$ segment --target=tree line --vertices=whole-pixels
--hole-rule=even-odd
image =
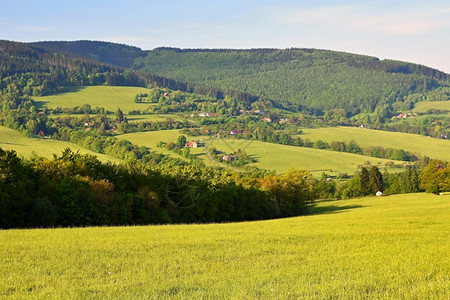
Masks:
[[[175,166],[163,165],[152,168],[143,164],[131,161],[119,165],[101,162],[94,156],[75,153],[67,149],[59,156],[49,159],[38,157],[27,159],[20,159],[14,151],[5,151],[0,148],[0,228],[71,226],[152,224],[171,223],[216,222],[267,219],[306,213],[308,204],[314,199],[312,184],[312,179],[307,171],[292,170],[287,175],[272,175],[260,179],[236,173],[193,165],[187,166]]]
[[[68,149],[50,159],[35,156],[28,159],[19,158],[14,151],[5,151],[0,148],[0,228],[113,225],[157,224],[168,223],[217,222],[268,219],[305,214],[315,199],[341,197],[346,198],[371,195],[379,191],[388,194],[425,191],[437,194],[444,191],[450,191],[450,164],[433,159],[422,171],[411,168],[402,173],[382,175],[375,165],[369,170],[363,167],[357,175],[348,181],[339,185],[323,176],[320,180],[312,178],[308,171],[292,169],[281,175],[252,176],[248,174],[193,165],[161,165],[153,167],[131,160],[123,164],[102,163],[94,156],[75,153]]]

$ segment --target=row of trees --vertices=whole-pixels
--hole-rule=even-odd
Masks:
[[[425,191],[436,193],[450,190],[450,165],[441,161],[433,160],[421,171],[411,168],[402,173],[382,175],[376,167],[362,168],[356,177],[338,186],[335,181],[313,179],[307,170],[290,170],[284,174],[255,177],[248,174],[202,167],[196,165],[176,166],[162,165],[151,168],[135,161],[119,165],[101,162],[93,156],[75,153],[67,149],[59,156],[49,159],[34,157],[27,160],[19,158],[14,151],[0,150],[0,228],[64,226],[121,225],[163,223],[214,222],[252,220],[291,216],[307,213],[307,208],[316,198],[331,197],[353,197],[371,195],[377,191],[382,191],[386,194]]]
[[[307,204],[314,200],[313,181],[308,172],[293,170],[284,175],[272,175],[260,179],[246,175],[192,165],[188,166],[177,166],[162,165],[153,169],[133,161],[119,165],[101,163],[93,156],[75,153],[67,149],[61,155],[49,160],[41,157],[34,157],[29,160],[20,159],[13,151],[0,150],[0,228],[28,227],[68,226],[146,224],[155,223],[218,222],[263,219],[302,214],[307,211]]]

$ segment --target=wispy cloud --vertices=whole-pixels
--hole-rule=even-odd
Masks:
[[[286,11],[275,17],[279,23],[286,24],[295,24],[334,28],[357,32],[364,32],[388,35],[418,35],[430,33],[437,30],[448,28],[450,29],[450,8],[438,10],[436,8],[430,9],[414,9],[397,12],[374,12],[366,6],[359,5],[347,6],[330,6],[311,9],[306,9]]]
[[[54,28],[41,26],[27,26],[19,28],[19,31],[28,32],[45,32],[54,30]]]

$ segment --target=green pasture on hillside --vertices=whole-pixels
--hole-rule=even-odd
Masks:
[[[124,227],[104,227],[59,229],[0,230],[0,298],[17,299],[211,299],[413,299],[448,299],[450,295],[450,195],[409,194],[403,195],[320,202],[305,216],[267,221],[221,224]]]
[[[87,154],[96,155],[100,161],[104,161],[121,162],[121,160],[112,156],[96,153],[69,142],[58,140],[39,138],[28,138],[18,131],[1,126],[0,127],[0,148],[7,150],[15,150],[20,156],[29,157],[34,151],[37,155],[51,158],[55,154],[60,155],[65,148],[69,148],[74,151],[78,151],[83,154]]]
[[[129,122],[156,122],[165,121],[169,119],[171,119],[178,120],[182,118],[182,116],[175,114],[152,114],[150,115],[125,115]],[[82,118],[86,115],[84,114],[51,114],[50,117],[53,118],[69,117],[74,118]],[[116,118],[115,114],[110,114],[106,116],[111,120],[116,120]],[[88,114],[88,116],[92,118],[96,116],[96,114]]]
[[[333,151],[283,145],[256,141],[236,139],[216,139],[206,142],[208,147],[214,147],[218,150],[227,153],[235,152],[239,149],[243,150],[249,155],[258,160],[254,165],[260,168],[275,170],[280,173],[286,172],[289,168],[304,169],[310,171],[313,175],[318,176],[324,172],[335,175],[342,173],[352,174],[361,167],[358,167],[368,161],[373,165],[382,167],[391,160],[382,159],[347,153]],[[403,162],[397,161],[393,161],[397,164],[402,164]],[[399,169],[392,169],[388,168],[389,171],[396,171]]]
[[[239,149],[243,150],[248,154],[257,159],[257,162],[253,164],[260,168],[275,170],[281,173],[286,171],[290,168],[304,169],[308,170],[314,174],[319,175],[323,172],[336,175],[340,173],[345,173],[352,174],[357,170],[359,165],[363,165],[366,161],[370,161],[374,165],[383,167],[388,160],[375,158],[347,153],[290,146],[240,139],[222,139],[203,137],[191,137],[187,136],[187,140],[203,140],[208,148],[213,147],[224,153],[232,153]],[[135,144],[142,145],[152,148],[152,150],[173,155],[173,152],[160,148],[155,147],[159,141],[171,142],[175,142],[181,134],[179,130],[166,130],[162,131],[156,131],[125,134],[116,137],[126,139]],[[201,147],[196,149],[191,149],[191,153],[197,154],[207,163],[211,163]],[[390,171],[395,171],[399,169],[387,169]],[[403,162],[395,161],[397,165]]]
[[[356,127],[330,127],[326,128],[321,128],[313,129],[305,128],[300,136],[302,139],[309,139],[313,141],[322,140],[327,142],[349,140],[354,139],[360,147],[373,146],[380,146],[386,148],[395,148],[405,150],[420,156],[426,155],[432,158],[437,158],[446,160],[450,160],[450,140],[446,140],[426,137],[418,135],[396,132],[391,132],[367,129]]]
[[[158,148],[157,144],[161,141],[168,143],[171,142],[176,142],[179,136],[182,135],[186,136],[187,141],[201,140],[205,137],[192,137],[188,135],[180,133],[180,130],[176,129],[177,130],[165,130],[145,132],[140,132],[117,135],[116,137],[119,139],[125,139],[136,145],[149,147],[153,151],[159,152],[161,153],[170,155],[177,158],[185,159],[184,157],[164,148]],[[191,154],[195,154],[204,160],[206,164],[211,164],[203,148],[191,148]]]
[[[445,110],[450,111],[450,100],[446,101],[425,101],[416,103],[413,112],[425,112],[430,109]]]
[[[138,87],[108,86],[89,86],[87,87],[69,87],[66,92],[42,97],[33,97],[39,107],[45,106],[49,108],[62,107],[70,107],[81,106],[84,104],[89,104],[93,108],[98,107],[102,107],[110,111],[115,112],[119,107],[124,113],[128,113],[131,110],[145,110],[150,104],[134,103],[134,97],[138,94],[143,93],[147,93],[149,89]]]

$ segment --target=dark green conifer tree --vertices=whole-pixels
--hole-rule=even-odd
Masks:
[[[377,193],[379,191],[383,192],[383,180],[381,172],[380,172],[376,166],[372,166],[372,167],[369,174],[370,190],[373,194]]]
[[[362,167],[359,177],[360,179],[360,191],[361,195],[365,196],[370,194],[371,188],[369,174],[369,172],[366,167]]]

